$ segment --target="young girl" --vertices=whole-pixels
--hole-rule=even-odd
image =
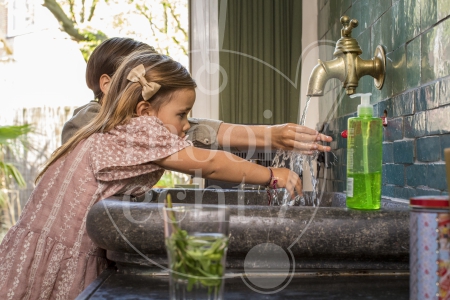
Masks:
[[[141,50],[146,50],[156,52],[154,48],[147,44],[130,38],[118,37],[114,37],[106,40],[96,47],[90,56],[86,66],[86,72],[85,74],[87,87],[93,92],[94,100],[74,110],[73,117],[64,124],[61,136],[62,140],[62,144],[66,143],[76,132],[92,120],[99,112],[103,98],[111,81],[111,78],[119,65],[122,59],[134,51]]]
[[[86,215],[94,203],[115,194],[139,195],[151,189],[166,169],[192,174],[200,172],[204,178],[263,185],[273,188],[286,188],[294,197],[295,191],[301,195],[301,182],[297,174],[287,169],[279,168],[270,169],[244,160],[227,152],[207,150],[193,147],[186,139],[185,133],[190,127],[187,116],[195,101],[195,83],[185,68],[168,57],[148,51],[141,51],[129,55],[115,73],[98,115],[56,151],[38,177],[38,182],[17,224],[8,232],[0,246],[0,299],[73,299],[100,274],[106,266],[105,253],[94,245],[86,233]]]

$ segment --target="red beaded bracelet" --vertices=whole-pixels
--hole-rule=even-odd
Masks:
[[[278,180],[273,178],[273,172],[271,168],[269,166],[268,168],[270,172],[270,176],[269,180],[266,185],[265,185],[268,197],[268,204],[270,207],[272,200],[272,196],[269,190],[272,189],[277,189],[277,184]],[[272,181],[273,179],[272,188],[270,185]]]
[[[266,188],[270,188],[270,183],[272,182],[273,176],[273,172],[271,168],[269,166],[268,169],[270,172],[270,176],[268,181],[265,185]]]

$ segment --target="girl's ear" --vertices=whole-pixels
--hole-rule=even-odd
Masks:
[[[111,77],[106,74],[102,74],[99,80],[99,82],[100,88],[104,95],[106,95],[109,89],[109,88],[111,81]]]
[[[154,116],[156,115],[154,110],[151,106],[149,102],[145,101],[140,101],[137,105],[136,110],[136,114],[139,116],[143,116],[145,115],[150,116]]]

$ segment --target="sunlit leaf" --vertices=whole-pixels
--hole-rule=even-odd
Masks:
[[[9,143],[13,140],[17,139],[22,136],[32,131],[32,126],[28,124],[24,124],[26,125],[21,125],[17,126],[13,125],[9,126],[0,126],[0,144],[5,145]]]
[[[28,124],[20,125],[0,126],[0,184],[7,185],[2,188],[8,188],[11,183],[11,179],[20,187],[26,187],[26,182],[22,175],[16,167],[11,163],[7,163],[5,160],[5,151],[10,150],[12,155],[18,155],[17,147],[17,142],[18,142],[27,149],[28,146],[25,135],[33,131],[33,127]],[[2,203],[4,204],[4,200]]]
[[[10,164],[6,164],[8,169],[9,175],[11,175],[16,182],[19,187],[26,187],[26,182],[22,175],[19,171],[14,165]]]

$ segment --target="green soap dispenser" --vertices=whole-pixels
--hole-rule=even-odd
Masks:
[[[383,131],[382,118],[373,118],[373,108],[370,104],[370,93],[352,95],[349,97],[361,97],[361,103],[357,109],[357,117],[348,118],[347,157],[347,177],[346,206],[350,208],[369,210],[379,209],[381,204],[382,158],[382,151]]]

